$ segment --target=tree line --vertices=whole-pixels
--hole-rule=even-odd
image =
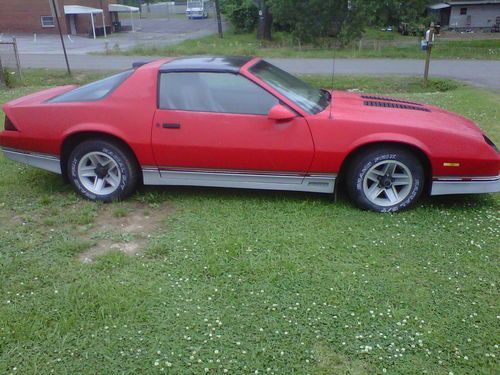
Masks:
[[[289,32],[299,42],[312,42],[325,37],[333,38],[341,45],[359,37],[366,26],[385,26],[390,25],[397,26],[401,23],[407,23],[414,24],[423,21],[426,7],[430,0],[286,0],[220,0],[223,12],[234,28],[236,32],[252,32],[256,30],[258,39],[272,40],[272,30]]]

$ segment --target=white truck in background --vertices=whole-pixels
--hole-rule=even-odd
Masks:
[[[204,0],[188,0],[187,3],[186,16],[187,14],[188,19],[201,19],[208,18],[208,1]]]

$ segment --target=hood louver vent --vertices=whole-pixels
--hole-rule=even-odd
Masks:
[[[417,110],[418,111],[431,112],[430,110],[422,106],[418,106],[405,104],[393,103],[393,102],[371,101],[364,101],[364,105],[374,107],[392,108],[397,109]]]
[[[376,100],[392,102],[399,103],[407,104],[417,106],[422,106],[422,104],[410,101],[402,100],[394,98],[385,97],[377,96],[366,95],[362,95],[361,98],[366,99]]]

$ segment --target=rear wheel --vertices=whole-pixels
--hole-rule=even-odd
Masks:
[[[395,212],[407,208],[419,198],[423,190],[424,184],[424,171],[421,163],[413,154],[403,149],[387,147],[373,150],[355,158],[351,164],[347,179],[347,190],[352,200],[362,208],[378,212]]]
[[[107,202],[124,199],[130,195],[135,189],[138,179],[138,172],[135,161],[133,157],[128,150],[112,142],[99,140],[90,140],[83,142],[75,147],[70,156],[68,162],[68,176],[76,191],[86,198],[91,200]]]

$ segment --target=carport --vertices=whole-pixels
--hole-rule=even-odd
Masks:
[[[109,4],[109,12],[122,13],[129,13],[131,22],[132,30],[133,32],[137,31],[135,29],[133,13],[139,13],[139,10],[140,11],[138,7],[129,6],[120,4]]]
[[[427,7],[428,11],[432,16],[436,22],[437,21],[441,26],[442,27],[447,26],[449,25],[449,21],[451,9],[450,5],[446,3],[434,3],[436,4],[432,4]]]
[[[64,5],[64,11],[66,15],[81,15],[86,14],[90,15],[91,22],[93,34],[93,38],[96,39],[96,32],[94,18],[94,14],[102,14],[102,21],[103,27],[104,37],[107,37],[104,13],[102,9],[94,8],[85,6],[75,5]]]

